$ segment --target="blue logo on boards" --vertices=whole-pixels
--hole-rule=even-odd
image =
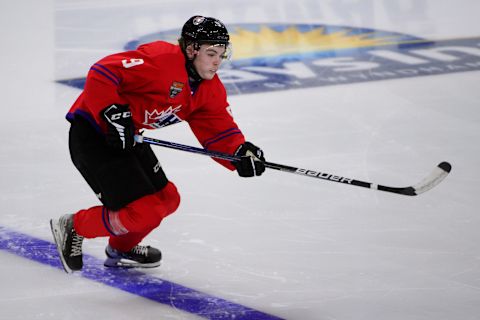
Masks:
[[[362,28],[309,24],[238,24],[228,25],[233,45],[233,59],[222,66],[219,75],[229,94],[238,94],[323,86],[431,75],[480,70],[480,37],[463,39],[432,41],[405,34]],[[160,40],[176,43],[180,29],[150,34],[125,44],[125,50],[132,50],[142,43]],[[83,89],[85,78],[62,80],[58,82]]]

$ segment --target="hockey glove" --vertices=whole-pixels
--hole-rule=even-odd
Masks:
[[[136,135],[131,113],[127,105],[119,105],[113,104],[102,111],[102,115],[107,124],[106,144],[115,149],[126,150],[131,150],[135,144],[134,135]]]
[[[247,177],[260,176],[265,170],[264,162],[265,160],[263,152],[261,149],[249,142],[245,142],[244,144],[240,145],[234,154],[235,156],[239,156],[242,158],[239,160],[231,163],[235,166],[239,176],[243,177]]]

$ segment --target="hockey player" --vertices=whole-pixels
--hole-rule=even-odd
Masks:
[[[73,162],[102,204],[51,220],[51,228],[65,271],[70,272],[83,269],[82,244],[84,238],[109,237],[104,265],[108,267],[155,267],[160,264],[161,252],[155,248],[138,244],[167,217],[176,210],[180,202],[180,197],[175,185],[167,178],[156,156],[148,144],[135,143],[134,136],[142,129],[157,129],[185,120],[204,148],[242,156],[240,161],[232,162],[217,160],[220,164],[244,177],[260,176],[265,171],[263,151],[246,140],[229,111],[225,88],[216,74],[223,60],[228,58],[231,48],[228,31],[222,22],[212,17],[194,16],[183,25],[178,45],[158,41],[142,45],[136,50],[114,54],[101,59],[90,68],[84,89],[69,111],[67,117],[71,124],[69,135],[69,148]]]

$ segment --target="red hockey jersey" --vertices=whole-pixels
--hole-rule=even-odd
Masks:
[[[187,121],[195,135],[204,148],[232,154],[239,145],[245,142],[245,138],[230,113],[225,88],[216,74],[212,80],[203,80],[193,94],[191,90],[185,66],[185,58],[179,46],[160,41],[141,45],[137,50],[114,54],[101,59],[90,68],[84,89],[67,114],[67,118],[70,122],[76,116],[81,116],[87,119],[100,131],[105,132],[106,124],[101,115],[101,111],[111,104],[128,104],[132,113],[133,121],[136,129],[158,129],[182,121]],[[235,168],[228,162],[219,160],[221,164],[232,170]]]

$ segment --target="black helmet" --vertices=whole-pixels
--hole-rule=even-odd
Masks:
[[[198,15],[190,18],[184,25],[182,29],[181,36],[187,43],[201,43],[224,44],[227,46],[229,43],[229,35],[227,30],[225,26],[222,22],[217,19],[210,17],[198,16]]]

